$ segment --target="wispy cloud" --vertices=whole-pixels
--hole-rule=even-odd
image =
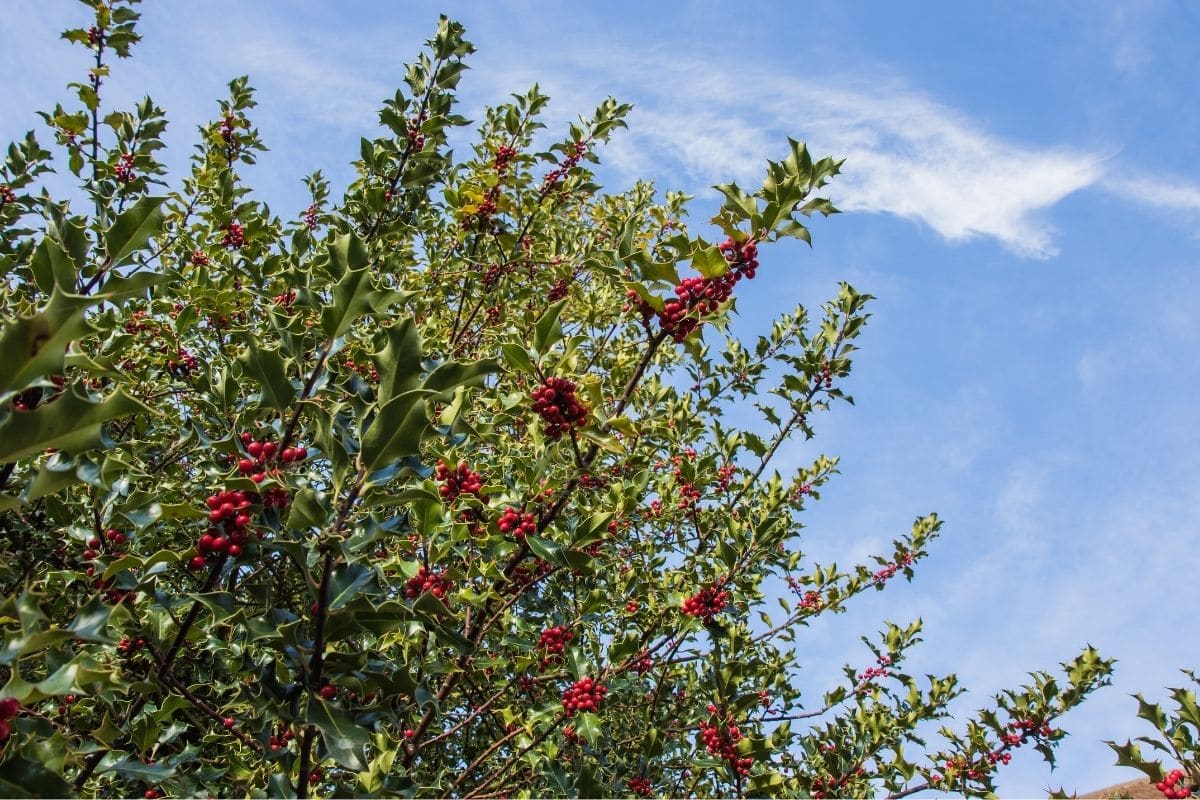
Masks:
[[[691,178],[697,191],[715,174],[748,181],[760,174],[764,158],[779,156],[786,134],[809,141],[814,150],[846,159],[845,173],[833,189],[836,202],[845,210],[892,214],[926,225],[951,243],[989,236],[1019,255],[1038,258],[1054,255],[1053,229],[1045,212],[1071,193],[1095,184],[1105,173],[1105,155],[1069,146],[1041,146],[1013,141],[989,132],[965,114],[922,93],[891,75],[797,77],[759,74],[743,65],[654,54],[575,51],[557,54],[572,66],[567,74],[599,95],[614,92],[638,105],[627,144],[618,145],[610,155],[614,164],[632,175],[644,175],[649,167]]]
[[[1104,188],[1115,194],[1142,204],[1164,209],[1183,212],[1200,212],[1200,185],[1181,181],[1168,177],[1143,176],[1134,178],[1109,178],[1104,181]]]

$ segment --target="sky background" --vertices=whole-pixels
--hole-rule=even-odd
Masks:
[[[840,456],[842,472],[808,516],[807,551],[846,565],[883,551],[921,514],[936,510],[947,523],[915,580],[857,600],[850,614],[822,621],[802,635],[806,685],[816,698],[847,660],[861,668],[871,661],[857,635],[922,617],[926,638],[907,665],[914,674],[956,672],[970,691],[955,708],[966,714],[1034,669],[1052,669],[1090,643],[1118,661],[1115,681],[1063,721],[1070,733],[1053,774],[1033,752],[1021,752],[998,778],[1001,797],[1042,797],[1050,786],[1086,791],[1133,778],[1101,741],[1150,733],[1136,717],[1132,691],[1163,701],[1182,667],[1200,667],[1195,621],[1200,569],[1200,441],[1196,399],[1200,394],[1200,3],[847,3],[741,2],[566,4],[537,3],[159,2],[143,5],[143,44],[115,70],[106,95],[128,103],[147,91],[169,114],[168,161],[180,174],[200,123],[213,117],[227,80],[248,73],[260,104],[254,117],[270,150],[248,178],[276,213],[292,219],[308,204],[300,179],[317,168],[344,186],[360,135],[375,135],[376,111],[443,12],[464,22],[478,50],[461,85],[462,113],[478,120],[480,109],[538,81],[551,98],[552,134],[610,94],[636,105],[629,126],[602,154],[606,187],[620,191],[638,177],[695,194],[692,231],[714,237],[705,222],[716,203],[709,185],[733,179],[754,187],[766,158],[782,158],[789,134],[847,162],[829,194],[846,213],[813,224],[814,248],[794,242],[763,249],[758,280],[740,287],[741,334],[754,335],[779,311],[832,298],[841,279],[877,297],[848,387],[858,402],[815,420],[818,437],[784,452],[787,467],[810,462],[818,451]],[[0,32],[0,141],[20,137],[86,68],[86,53],[57,39],[62,28],[85,24],[82,5],[65,0],[4,0]]]

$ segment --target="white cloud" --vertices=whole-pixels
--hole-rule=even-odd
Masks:
[[[884,74],[860,78],[769,76],[738,64],[661,57],[653,54],[574,51],[554,55],[573,65],[568,74],[578,83],[593,86],[595,97],[614,92],[636,103],[628,144],[615,147],[611,163],[632,175],[644,175],[647,167],[684,174],[695,182],[690,191],[701,189],[716,176],[753,181],[761,172],[765,158],[781,156],[785,135],[807,140],[815,154],[846,158],[845,171],[831,189],[836,203],[844,210],[893,214],[928,226],[949,242],[959,242],[989,236],[1020,256],[1042,258],[1054,255],[1053,228],[1044,213],[1068,195],[1096,183],[1104,174],[1104,155],[1068,147],[1046,147],[1012,141],[989,132],[962,113]],[[556,64],[559,80],[565,80],[561,61]]]
[[[1104,188],[1113,193],[1139,203],[1173,211],[1188,212],[1200,211],[1200,185],[1182,182],[1170,178],[1147,176],[1133,178],[1111,178],[1104,181]]]

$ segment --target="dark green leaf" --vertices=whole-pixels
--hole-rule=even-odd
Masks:
[[[421,438],[430,427],[425,402],[438,393],[423,389],[409,390],[394,398],[381,408],[362,437],[360,457],[363,465],[369,473],[386,464],[419,452]]]
[[[0,765],[0,796],[8,798],[61,798],[74,796],[71,785],[58,774],[40,763],[26,759],[19,753],[14,753]]]
[[[374,356],[380,377],[378,388],[378,401],[381,405],[386,403],[393,397],[415,388],[419,385],[422,368],[422,345],[418,330],[412,318],[405,318],[384,330],[387,340],[385,347]]]
[[[317,727],[321,734],[327,751],[332,758],[345,768],[356,771],[365,769],[366,765],[363,755],[363,750],[370,742],[369,731],[356,723],[351,715],[340,707],[314,695],[309,698],[307,713],[307,722]]]
[[[260,402],[282,412],[289,411],[297,396],[296,390],[289,378],[285,361],[277,349],[261,349],[253,345],[239,355],[238,360],[243,366],[245,373],[261,387]]]
[[[84,310],[96,300],[65,294],[55,289],[46,306],[31,317],[20,317],[5,323],[0,332],[0,393],[22,390],[35,380],[62,373],[65,351],[70,343],[94,330],[84,318]]]
[[[96,402],[85,396],[73,385],[53,401],[30,412],[11,414],[0,427],[0,462],[14,461],[53,448],[75,453],[90,449],[101,443],[102,424],[107,421],[149,409],[119,389],[102,401]]]
[[[105,234],[105,244],[110,268],[123,265],[131,254],[145,247],[150,238],[161,232],[165,220],[162,207],[165,198],[148,196],[140,199],[120,215]]]
[[[536,324],[533,345],[534,350],[540,354],[544,354],[548,348],[563,337],[560,317],[567,300],[564,299],[550,306]]]

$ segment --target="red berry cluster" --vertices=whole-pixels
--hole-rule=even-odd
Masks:
[[[863,672],[859,673],[857,677],[859,681],[866,683],[881,677],[889,677],[891,673],[889,670],[883,667],[868,667]]]
[[[1191,796],[1196,787],[1189,787],[1186,785],[1177,787],[1177,785],[1184,777],[1184,773],[1178,769],[1174,769],[1162,780],[1155,784],[1156,788],[1169,800],[1182,800]]]
[[[377,368],[366,363],[360,364],[349,358],[343,359],[343,365],[349,369],[355,371],[359,376],[367,379],[372,382],[376,382],[381,378]]]
[[[485,291],[489,290],[495,286],[503,277],[512,271],[511,265],[505,264],[493,264],[488,266],[481,280],[482,285]]]
[[[0,742],[6,741],[11,734],[11,727],[8,720],[16,716],[21,711],[21,704],[14,698],[9,697],[0,700]]]
[[[184,378],[191,374],[198,366],[198,361],[189,351],[183,348],[178,348],[175,358],[168,359],[166,363],[166,368],[171,375],[176,378]]]
[[[865,771],[862,767],[858,767],[852,774],[840,776],[817,776],[813,778],[811,796],[815,799],[820,800],[832,796],[836,797],[847,796],[843,789],[854,777],[863,775]]]
[[[133,639],[125,637],[118,642],[117,649],[121,657],[126,658],[132,658],[142,649],[146,648],[146,643],[144,638],[140,637]]]
[[[723,726],[715,723],[701,722],[700,727],[701,741],[710,754],[719,756],[725,760],[738,776],[744,776],[748,775],[753,764],[753,758],[748,756],[739,756],[736,744],[742,739],[739,727],[731,722]]]
[[[526,536],[537,533],[537,523],[535,515],[531,513],[521,513],[517,508],[508,507],[503,513],[497,524],[499,529],[502,533],[509,534],[515,539],[524,540]]]
[[[627,779],[626,784],[630,791],[637,796],[642,797],[649,797],[653,796],[653,784],[648,778],[642,777],[634,777]]]
[[[153,331],[155,327],[153,322],[149,320],[148,312],[144,310],[136,310],[131,314],[129,319],[124,323],[124,329],[127,333],[134,334],[147,331]]]
[[[510,580],[509,591],[514,594],[518,594],[522,592],[530,585],[550,573],[553,569],[553,565],[546,560],[538,558],[532,564],[526,563],[519,564],[512,574]]]
[[[466,216],[461,224],[464,229],[468,228],[475,224],[486,224],[491,217],[497,212],[500,193],[500,186],[496,185],[488,188],[477,205],[475,212]]]
[[[209,258],[201,249],[197,248],[192,253],[190,261],[195,266],[207,266],[209,263]]]
[[[713,617],[724,609],[730,597],[730,593],[726,590],[710,587],[706,587],[684,601],[682,605],[682,610],[684,614],[702,619],[706,623],[711,621]]]
[[[465,461],[460,462],[457,468],[452,468],[443,460],[439,459],[436,465],[436,479],[443,483],[439,488],[439,493],[445,502],[452,502],[463,493],[480,497],[483,484],[482,478],[480,474],[471,470]]]
[[[560,439],[564,433],[585,425],[589,415],[589,408],[576,396],[576,386],[571,380],[555,377],[544,378],[541,386],[532,392],[533,410],[541,416],[545,424],[545,435],[554,442]]]
[[[444,572],[431,572],[426,566],[421,566],[417,574],[408,580],[405,587],[405,594],[407,598],[414,599],[427,592],[440,599],[444,598],[450,589],[451,585]]]
[[[508,168],[511,161],[517,154],[517,150],[512,147],[503,145],[497,148],[493,164],[498,175],[503,176],[507,173]]]
[[[87,546],[82,555],[85,560],[91,560],[97,558],[103,548],[112,550],[115,554],[119,554],[119,548],[127,541],[127,537],[120,531],[110,527],[104,533],[103,541],[100,537],[94,536],[88,539]],[[105,539],[108,543],[108,548],[104,544]]]
[[[571,282],[571,277],[565,277],[557,280],[552,286],[547,295],[547,301],[551,303],[557,302],[567,296]]]
[[[412,150],[419,151],[423,149],[425,144],[425,137],[421,132],[421,126],[428,118],[428,112],[423,112],[418,116],[416,115],[410,118],[406,133]]]
[[[602,489],[607,488],[609,484],[609,480],[602,476],[594,475],[589,472],[585,472],[579,478],[579,487],[582,489]],[[615,519],[610,527],[615,523]],[[611,532],[615,532],[614,528]]]
[[[284,463],[294,463],[306,460],[308,453],[306,447],[285,447],[281,452],[275,442],[263,440],[255,440],[249,432],[242,432],[240,438],[249,456],[238,460],[238,470],[241,474],[249,476],[255,483],[260,483],[265,479],[267,466],[278,453],[280,461]]]
[[[89,45],[94,46],[103,41],[105,37],[103,31],[96,26],[90,26],[87,31],[87,38]]]
[[[297,296],[295,290],[289,290],[280,294],[273,296],[273,303],[282,306],[286,308],[290,308],[294,302]]]
[[[831,389],[833,385],[833,374],[831,366],[828,361],[822,361],[821,367],[821,371],[814,376],[814,385],[819,388],[822,386],[827,389]]]
[[[677,505],[678,509],[683,510],[695,505],[701,497],[701,493],[693,484],[685,482],[680,485],[680,491],[682,498]]]
[[[563,692],[562,700],[564,708],[568,716],[572,716],[578,711],[590,712],[598,709],[607,691],[606,686],[589,677],[584,677]]]
[[[872,574],[872,581],[878,586],[882,586],[888,580],[893,577],[903,568],[909,566],[915,561],[915,557],[910,553],[903,553],[895,563],[891,563]]]
[[[245,243],[244,229],[238,222],[232,222],[226,227],[224,235],[221,241],[221,246],[230,249],[239,249],[243,247]]]
[[[247,527],[252,520],[251,509],[258,495],[239,490],[215,493],[206,499],[206,505],[210,509],[208,517],[212,525],[197,541],[197,554],[191,558],[188,565],[191,570],[200,570],[208,557],[218,561],[226,554],[233,557],[240,556],[246,541]]]
[[[541,665],[543,669],[563,653],[566,646],[574,637],[574,633],[564,626],[556,626],[544,630],[540,635],[537,647],[546,653],[541,660]]]
[[[1030,719],[1022,719],[1011,723],[1010,727],[1014,729],[1022,732],[1022,737],[1033,736],[1037,736],[1048,737],[1053,735],[1054,731],[1049,724],[1044,722],[1040,723]]]
[[[16,195],[9,185],[3,183],[0,187],[0,208],[7,204],[16,202]]]
[[[291,729],[283,728],[279,734],[272,734],[269,738],[269,746],[273,752],[277,752],[287,747],[289,742],[295,737]]]
[[[719,468],[717,472],[717,483],[718,487],[721,492],[728,492],[733,478],[739,468],[734,465],[730,464]]]
[[[541,189],[543,195],[547,194],[554,189],[570,169],[574,168],[582,156],[587,152],[588,146],[586,142],[580,141],[575,143],[572,149],[559,165],[545,176]]]
[[[665,301],[663,311],[656,311],[650,303],[630,289],[626,295],[629,301],[623,308],[627,311],[635,308],[641,315],[643,324],[649,328],[651,318],[657,313],[662,329],[671,333],[676,342],[681,342],[701,325],[700,316],[715,313],[732,295],[733,289],[742,278],[754,279],[757,268],[757,246],[754,240],[749,240],[740,246],[730,238],[718,246],[730,266],[725,274],[711,278],[697,277],[684,278],[674,289],[676,298]]]
[[[315,230],[318,224],[318,212],[314,203],[306,209],[303,219],[304,223],[309,230]]]
[[[652,669],[654,663],[652,657],[647,653],[642,653],[629,664],[629,669],[640,675],[644,675]]]
[[[964,755],[944,761],[943,768],[949,777],[957,774],[961,774],[971,780],[980,780],[983,776],[983,772],[975,768]]]
[[[236,122],[236,117],[231,113],[226,113],[222,119],[219,128],[219,134],[226,143],[232,142],[234,135],[234,130]]]
[[[136,179],[136,174],[134,170],[134,156],[128,152],[121,155],[120,160],[114,169],[114,174],[116,179],[119,183],[126,184]]]
[[[814,590],[804,590],[802,584],[794,578],[789,575],[787,582],[789,586],[800,598],[799,607],[802,609],[813,612],[820,611],[824,605],[823,595],[819,592]]]

